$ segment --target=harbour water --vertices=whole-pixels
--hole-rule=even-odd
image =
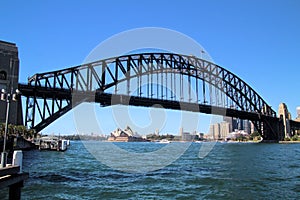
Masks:
[[[300,195],[300,144],[262,144],[228,143],[217,143],[209,154],[203,159],[198,158],[199,147],[204,144],[193,143],[180,159],[160,170],[144,173],[131,173],[114,170],[98,161],[88,152],[80,141],[73,141],[67,152],[33,151],[24,152],[24,160],[23,169],[30,173],[30,178],[25,182],[25,186],[22,190],[22,199],[299,199]],[[161,148],[162,144],[152,143],[121,143],[122,148],[140,151],[147,151]],[[101,142],[90,141],[97,144],[101,145]]]

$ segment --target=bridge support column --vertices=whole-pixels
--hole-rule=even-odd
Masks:
[[[19,68],[18,48],[17,48],[16,44],[3,41],[0,41],[0,92],[3,88],[7,93],[14,91],[18,88]],[[10,111],[9,118],[8,120],[9,124],[23,124],[23,118],[21,105],[21,101],[17,102],[12,102],[10,106]],[[6,117],[6,101],[0,101],[0,123],[5,123]]]
[[[261,123],[261,133],[264,140],[265,141],[280,141],[284,140],[284,135],[285,137],[284,130],[284,126],[282,120],[278,119],[274,118],[276,119],[271,119],[263,120]]]

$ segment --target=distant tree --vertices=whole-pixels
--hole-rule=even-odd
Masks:
[[[23,135],[23,136],[26,135],[27,130],[28,131],[26,127],[22,125],[19,125],[15,127],[16,133],[14,134]]]
[[[175,136],[170,134],[164,135],[163,135],[150,134],[146,136],[147,139],[152,140],[160,140],[165,139],[170,140],[174,140]]]
[[[247,137],[241,134],[235,138],[237,139],[235,140],[240,141],[247,141]]]
[[[293,141],[298,141],[299,138],[298,135],[294,135],[291,139]]]
[[[249,137],[250,140],[256,140],[254,139],[259,140],[261,139],[261,134],[260,136],[259,132],[255,131],[256,132],[251,133]]]
[[[9,124],[8,127],[7,135],[10,136],[22,136],[26,139],[35,137],[36,135],[34,130],[32,129],[27,129],[25,126],[21,125],[15,125]],[[5,124],[1,124],[0,127],[0,132],[1,136],[3,136],[5,132]]]

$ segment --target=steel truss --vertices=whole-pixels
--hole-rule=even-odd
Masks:
[[[101,94],[124,95],[131,97],[140,98],[150,102],[160,100],[160,102],[167,101],[175,103],[182,102],[217,108],[227,108],[226,112],[230,110],[236,110],[257,117],[248,119],[253,121],[257,128],[262,134],[269,135],[270,129],[272,129],[272,123],[268,125],[266,118],[276,118],[276,113],[263,99],[259,94],[252,89],[249,85],[236,75],[222,67],[211,62],[192,56],[181,55],[169,53],[144,53],[138,54],[126,55],[102,60],[56,71],[36,74],[28,79],[28,85],[19,84],[23,95],[27,97],[26,104],[25,125],[40,131],[41,130],[77,105],[85,101],[95,101],[95,95],[100,98]],[[104,106],[113,104],[110,102],[97,100]],[[74,94],[81,94],[81,98],[74,99]],[[270,137],[279,137],[274,135],[276,130],[270,130],[274,133]]]

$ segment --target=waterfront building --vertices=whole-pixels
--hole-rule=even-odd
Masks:
[[[190,135],[192,135],[194,140],[203,140],[204,138],[204,133],[198,132],[196,130]]]
[[[181,138],[182,141],[193,141],[193,140],[195,136],[191,134],[188,132],[183,132]]]
[[[235,131],[228,134],[225,140],[234,140],[240,137],[241,136],[248,138],[249,136],[249,135],[246,131],[242,130],[238,130],[236,129]]]
[[[121,142],[129,142],[146,141],[142,137],[135,132],[133,132],[131,128],[128,126],[123,130],[119,128],[118,128],[112,132],[111,133],[110,138],[109,136],[108,141]]]
[[[183,127],[180,128],[180,134],[179,132],[181,140],[184,141],[192,141],[193,140],[195,136],[191,134],[188,132],[184,132]]]

